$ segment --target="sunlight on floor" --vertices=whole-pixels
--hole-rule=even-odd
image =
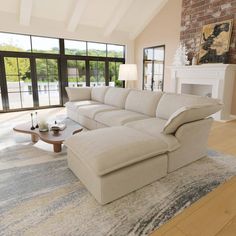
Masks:
[[[13,127],[21,123],[31,122],[30,121],[30,113],[38,111],[38,120],[42,117],[47,120],[51,120],[60,119],[66,117],[66,112],[65,108],[59,108],[55,108],[36,110],[17,112],[8,113],[0,114],[0,150],[15,145],[19,143],[27,143],[31,142],[31,137],[29,136],[31,135],[18,133],[13,131]]]

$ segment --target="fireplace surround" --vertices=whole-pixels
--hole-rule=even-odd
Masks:
[[[236,117],[231,114],[232,99],[233,95],[234,82],[236,75],[236,65],[232,64],[203,64],[205,65],[187,66],[182,66],[176,67],[174,66],[170,67],[171,71],[172,92],[179,93],[184,93],[196,95],[207,96],[214,98],[220,99],[224,104],[224,108],[219,112],[214,115],[214,119],[221,121],[228,121],[236,118]]]

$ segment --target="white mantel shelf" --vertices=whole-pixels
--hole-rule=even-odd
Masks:
[[[214,119],[222,121],[226,121],[234,119],[235,117],[231,115],[231,111],[232,99],[233,95],[234,81],[236,77],[236,64],[203,64],[205,65],[183,66],[170,66],[171,71],[172,87],[172,92],[179,93],[184,93],[184,88],[188,86],[198,86],[198,93],[201,87],[204,88],[204,85],[208,90],[210,87],[210,92],[213,98],[219,99],[224,103],[224,107],[221,111],[214,115]],[[203,94],[196,94],[205,96],[203,88],[202,93]]]

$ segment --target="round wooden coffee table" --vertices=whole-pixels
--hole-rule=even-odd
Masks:
[[[53,145],[53,149],[55,153],[61,152],[61,146],[65,140],[66,139],[75,134],[82,131],[84,129],[78,124],[79,125],[75,125],[65,124],[67,125],[65,129],[59,132],[59,134],[55,135],[54,135],[52,131],[42,132],[40,132],[38,128],[33,130],[31,130],[31,123],[26,123],[18,125],[17,126],[13,128],[13,130],[19,132],[24,133],[31,134],[31,138],[32,142],[36,143],[39,139],[45,142]]]

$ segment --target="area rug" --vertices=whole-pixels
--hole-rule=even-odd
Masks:
[[[168,175],[168,176],[128,195],[114,202],[104,206],[100,206],[77,178],[73,174],[68,168],[65,153],[57,155],[30,144],[20,144],[0,150],[0,235],[32,235],[36,236],[40,235],[44,236],[53,235],[80,235],[88,236],[119,235],[148,235],[167,221],[179,213],[184,209],[236,174],[236,158],[213,151],[208,151],[208,157],[202,159]]]

